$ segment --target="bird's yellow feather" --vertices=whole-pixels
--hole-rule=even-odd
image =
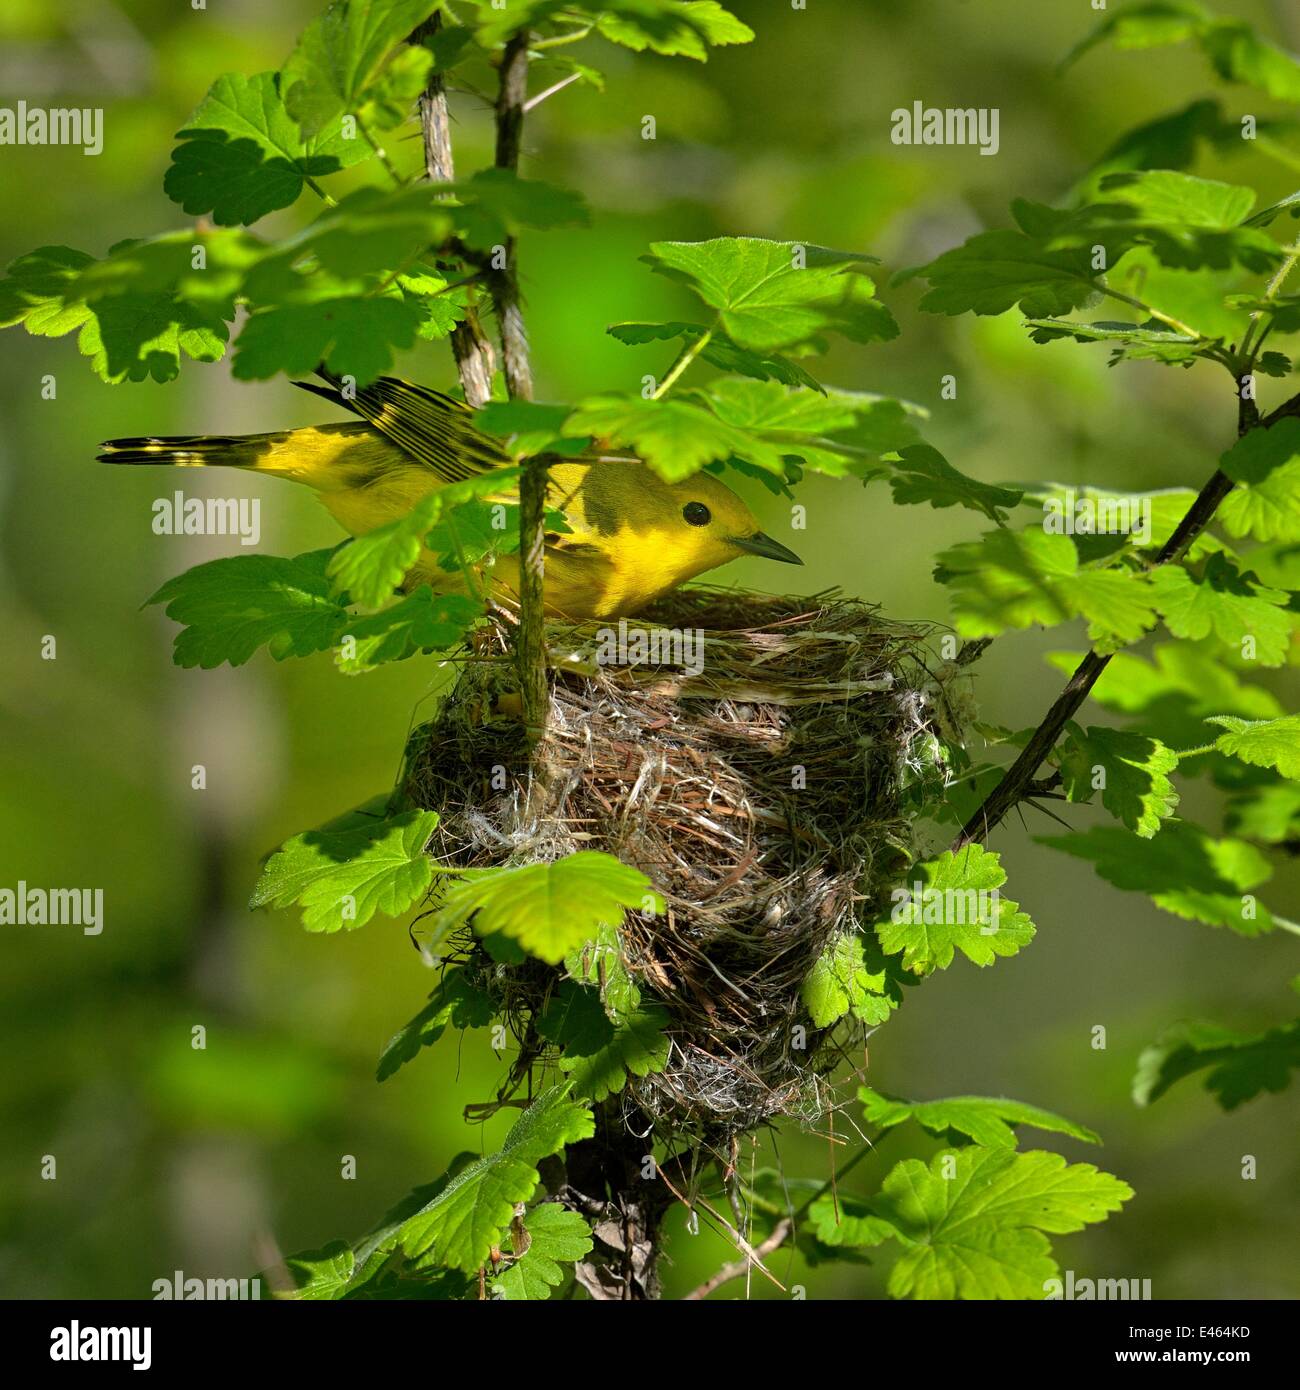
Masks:
[[[439,393],[388,377],[352,395],[311,387],[363,415],[363,422],[326,425],[259,435],[122,439],[106,443],[99,458],[110,463],[235,466],[290,479],[316,489],[325,508],[351,536],[362,535],[401,517],[432,491],[510,461],[498,443],[474,427],[472,411]],[[762,533],[746,502],[719,481],[702,473],[683,483],[668,484],[639,459],[615,458],[556,462],[549,470],[548,502],[564,514],[571,531],[549,537],[545,561],[545,595],[548,612],[574,619],[628,616],[687,580],[749,552],[798,563],[796,556]],[[407,579],[408,587],[422,582],[449,589],[464,581],[440,567],[436,557],[425,549]],[[512,557],[483,575],[494,591],[509,596],[517,590],[518,564]],[[515,493],[506,485],[499,499],[510,500]]]

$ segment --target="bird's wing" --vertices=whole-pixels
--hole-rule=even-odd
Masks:
[[[462,403],[439,392],[392,377],[381,377],[366,387],[344,392],[342,380],[322,368],[318,373],[329,387],[303,382],[294,383],[354,412],[445,482],[458,482],[513,462],[508,453],[473,424],[473,412]]]

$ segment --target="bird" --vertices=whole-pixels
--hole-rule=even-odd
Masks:
[[[354,538],[402,517],[433,491],[514,463],[501,442],[475,425],[475,412],[457,399],[395,377],[382,376],[367,386],[344,388],[342,380],[322,368],[316,373],[327,385],[302,381],[293,383],[348,409],[362,419],[258,434],[120,438],[104,442],[97,460],[109,464],[236,467],[312,486],[328,512]],[[563,513],[569,531],[547,531],[544,561],[544,606],[549,617],[578,621],[634,616],[690,579],[748,553],[789,564],[803,564],[794,552],[764,532],[744,499],[716,478],[700,472],[683,482],[667,482],[639,457],[598,451],[549,462],[547,506]],[[424,547],[403,586],[408,591],[425,582],[442,591],[464,586],[464,576],[450,572]],[[498,562],[483,575],[494,598],[517,602],[518,570]],[[493,500],[517,501],[517,482],[511,479]]]

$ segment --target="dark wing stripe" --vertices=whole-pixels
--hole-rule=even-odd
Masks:
[[[339,379],[323,370],[318,373],[334,388],[334,393],[310,387],[356,413],[409,454],[417,462],[431,469],[447,482],[463,481],[489,470],[509,465],[512,461],[508,453],[473,425],[473,411],[452,397],[390,377],[384,377],[344,397]]]

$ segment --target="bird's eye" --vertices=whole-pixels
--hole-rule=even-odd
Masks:
[[[683,509],[683,516],[686,522],[693,526],[704,526],[709,524],[712,518],[708,507],[699,502],[688,502]]]

